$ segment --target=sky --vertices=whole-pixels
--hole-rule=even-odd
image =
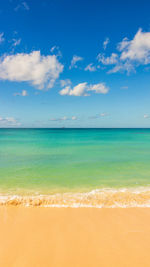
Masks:
[[[116,0],[71,0],[0,0],[0,127],[22,127],[41,128],[74,127],[111,128],[150,127],[150,11],[150,0],[140,0],[120,1]]]

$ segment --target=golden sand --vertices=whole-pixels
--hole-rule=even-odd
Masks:
[[[13,267],[50,267],[124,267],[150,267],[150,208],[127,208],[123,209],[117,208],[112,209],[74,208],[61,208],[25,207],[20,207],[0,206],[0,267],[8,266]]]

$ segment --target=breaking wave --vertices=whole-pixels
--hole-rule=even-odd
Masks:
[[[4,205],[13,206],[21,206],[32,207],[36,206],[47,207],[68,207],[75,208],[82,207],[105,208],[112,208],[119,207],[123,208],[130,207],[150,207],[150,188],[146,188],[126,189],[128,188],[120,189],[97,189],[89,192],[83,193],[67,193],[48,195],[33,195],[29,196],[13,195],[0,195],[0,206],[6,206]]]

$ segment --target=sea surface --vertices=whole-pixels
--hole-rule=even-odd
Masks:
[[[0,204],[8,203],[13,204],[15,203],[29,205],[40,205],[44,205],[85,206],[128,206],[145,205],[150,206],[150,129],[0,129]]]

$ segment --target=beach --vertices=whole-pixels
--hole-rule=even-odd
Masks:
[[[150,1],[117,1],[107,0],[103,1],[91,0],[84,1],[74,0],[0,0],[0,267],[150,267],[150,11]]]
[[[0,206],[0,266],[7,267],[21,267],[30,266],[34,267],[41,266],[77,267],[84,266],[89,267],[93,266],[112,267],[149,266],[150,258],[149,250],[150,246],[150,209],[148,208],[60,208],[55,208],[11,206]]]
[[[150,160],[150,129],[0,129],[0,136],[0,253],[0,267],[79,267],[150,267],[150,262],[149,250],[150,246]]]

